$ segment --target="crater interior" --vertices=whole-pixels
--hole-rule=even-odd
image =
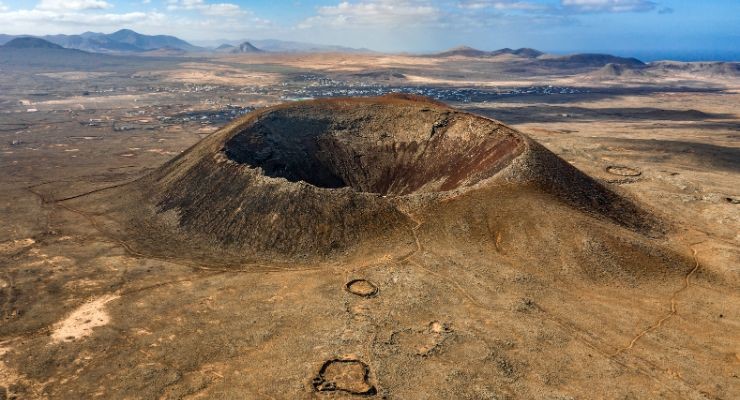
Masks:
[[[295,182],[302,181],[318,187],[331,189],[349,187],[357,191],[393,195],[451,190],[463,186],[471,185],[496,173],[521,152],[521,139],[507,128],[495,121],[431,104],[414,105],[402,104],[376,104],[357,107],[328,102],[326,104],[275,109],[250,123],[225,143],[223,151],[230,161],[261,169],[263,175]]]

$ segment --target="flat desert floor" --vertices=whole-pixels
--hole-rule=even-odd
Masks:
[[[0,88],[0,399],[60,398],[145,399],[252,398],[354,398],[565,399],[588,398],[641,399],[740,399],[740,81],[715,77],[655,78],[653,82],[596,81],[565,74],[508,74],[479,60],[370,55],[230,56],[169,61],[92,71],[66,69],[4,70]],[[611,189],[635,200],[666,222],[667,234],[652,240],[688,261],[673,273],[643,277],[624,272],[594,271],[588,280],[568,271],[569,255],[557,253],[557,260],[532,256],[500,234],[480,245],[454,241],[478,229],[476,215],[459,219],[429,210],[394,250],[374,258],[291,266],[211,267],[184,257],[162,257],[140,252],[106,231],[107,215],[85,207],[80,200],[141,177],[176,156],[235,117],[267,105],[318,95],[376,94],[395,88],[434,96],[456,108],[499,120],[526,134]],[[449,235],[449,247],[438,247],[440,231]],[[566,233],[538,245],[569,240]],[[556,205],[536,213],[559,212]],[[522,225],[522,233],[539,228]],[[542,268],[556,262],[562,269]]]

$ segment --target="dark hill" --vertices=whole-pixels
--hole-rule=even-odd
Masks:
[[[107,70],[125,68],[134,70],[153,67],[164,60],[160,57],[155,56],[159,54],[152,54],[148,57],[129,57],[88,52],[80,50],[64,48],[44,40],[35,38],[18,38],[23,39],[0,47],[0,66],[15,68],[21,68],[26,70],[49,71],[74,70],[79,71],[88,71]]]
[[[243,42],[237,47],[230,51],[233,53],[260,53],[264,52],[264,51],[256,47],[249,42]]]
[[[484,51],[480,50],[467,46],[459,46],[439,53],[433,54],[433,56],[442,57],[460,56],[469,57],[481,57],[489,55],[491,53]]]
[[[148,176],[110,195],[111,212],[128,225],[129,238],[157,237],[166,247],[147,240],[137,243],[148,251],[181,251],[206,255],[214,262],[225,263],[264,259],[279,260],[312,259],[382,247],[388,243],[404,243],[414,222],[403,210],[412,205],[431,203],[445,209],[445,199],[485,190],[496,207],[503,205],[503,192],[514,189],[512,207],[534,190],[541,193],[529,199],[551,198],[570,207],[565,219],[581,212],[626,228],[642,230],[650,219],[630,201],[615,194],[526,136],[496,121],[456,110],[429,100],[406,96],[387,96],[378,98],[330,99],[285,104],[257,111],[215,133]]]
[[[599,69],[589,72],[585,76],[586,78],[598,80],[612,80],[620,78],[637,78],[646,77],[647,67],[641,66],[634,67],[620,64],[609,63]]]
[[[63,47],[61,46],[42,39],[33,37],[19,37],[12,40],[6,43],[3,47],[9,48],[22,49],[63,49]]]
[[[123,29],[105,36],[113,42],[129,44],[144,50],[152,50],[166,47],[188,51],[198,50],[199,48],[185,41],[173,36],[163,35],[155,35],[153,36],[140,34],[134,31],[127,29]]]
[[[740,62],[687,62],[665,61],[659,61],[648,64],[650,71],[661,74],[665,74],[684,73],[702,76],[723,77],[740,77]]]
[[[228,44],[223,44],[214,49],[215,52],[220,53],[227,53],[238,52],[238,48],[236,46]]]
[[[524,57],[533,58],[534,58],[538,57],[544,54],[544,53],[535,49],[529,48],[521,48],[516,50],[515,50],[511,53],[517,55]]]
[[[122,52],[140,52],[145,50],[129,43],[117,42],[108,38],[105,34],[87,32],[81,35],[59,35],[45,36],[44,39],[60,45],[66,48],[75,49],[91,52],[101,53]]]
[[[433,54],[430,56],[439,57],[450,57],[454,56],[473,57],[487,57],[508,54],[514,55],[526,58],[535,58],[544,54],[544,53],[534,49],[528,48],[521,48],[517,49],[505,48],[493,51],[485,51],[466,46],[460,46],[438,53]]]
[[[58,47],[19,47],[6,45],[0,47],[0,65],[28,69],[40,69],[49,71],[72,68],[76,70],[94,70],[99,67],[108,66],[116,66],[122,64],[124,59],[117,61],[106,55],[89,53],[83,51]]]
[[[566,68],[586,68],[590,67],[595,68],[611,64],[632,67],[644,67],[646,64],[635,58],[628,58],[604,54],[596,54],[584,53],[555,57],[545,58],[541,60],[544,64],[555,67]]]
[[[496,50],[489,53],[489,54],[494,56],[496,55],[507,54],[516,55],[521,57],[530,58],[536,58],[544,54],[543,52],[530,48],[521,48],[517,49],[503,48],[505,49]]]
[[[50,35],[39,38],[66,48],[98,53],[131,53],[142,52],[164,48],[181,50],[186,51],[200,51],[202,49],[176,37],[164,35],[144,35],[128,29],[123,29],[110,34],[92,32],[88,32],[78,35]],[[0,35],[0,41],[8,40],[12,36],[5,35]]]

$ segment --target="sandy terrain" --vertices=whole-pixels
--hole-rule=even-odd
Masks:
[[[279,74],[263,72],[264,73],[247,72],[242,69],[231,67],[227,65],[222,65],[207,63],[202,63],[191,62],[179,64],[177,70],[167,70],[153,73],[142,71],[138,72],[137,75],[151,79],[168,81],[194,83],[202,84],[207,83],[213,84],[236,85],[253,85],[264,86],[276,84],[281,76]]]
[[[481,60],[372,55],[294,55],[286,56],[221,56],[214,60],[177,60],[152,67],[110,71],[80,81],[79,69],[12,71],[0,77],[0,219],[0,398],[35,399],[361,398],[560,399],[734,399],[740,397],[740,216],[740,108],[737,79],[687,76],[644,84],[588,81],[577,76],[500,73],[510,67]],[[263,106],[282,102],[284,95],[323,86],[314,79],[349,80],[347,72],[386,70],[402,73],[412,86],[431,84],[447,89],[483,82],[492,87],[571,84],[590,91],[571,94],[523,94],[487,97],[482,101],[445,101],[465,111],[497,119],[530,136],[608,189],[635,203],[659,220],[661,228],[649,234],[575,208],[561,197],[530,188],[486,187],[436,202],[400,205],[392,235],[329,256],[271,262],[257,259],[214,261],[210,250],[183,249],[145,226],[154,219],[142,218],[134,236],[108,206],[129,195],[126,185],[164,165],[227,122],[210,115],[229,111],[228,104]],[[333,229],[311,220],[299,220],[323,233]],[[172,211],[161,218],[176,225],[178,214]],[[329,83],[335,93],[345,84]]]
[[[72,341],[80,339],[93,334],[93,329],[110,323],[110,318],[105,309],[105,305],[109,302],[118,299],[117,295],[107,295],[90,301],[82,305],[76,309],[65,319],[59,322],[51,334],[52,342]]]

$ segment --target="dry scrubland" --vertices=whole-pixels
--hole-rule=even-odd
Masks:
[[[426,398],[505,399],[509,398],[732,399],[740,397],[739,301],[740,80],[721,71],[660,66],[627,74],[611,68],[550,68],[511,56],[497,58],[336,55],[230,55],[213,58],[134,58],[121,64],[18,67],[4,64],[0,82],[0,305],[0,398],[55,398]],[[406,96],[357,101],[326,101],[263,109],[290,99],[327,94],[381,94],[393,89],[437,96],[443,103]],[[217,130],[252,107],[258,108],[222,130]]]

